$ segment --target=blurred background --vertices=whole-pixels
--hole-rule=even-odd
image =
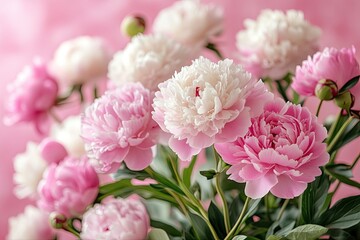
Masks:
[[[34,56],[39,56],[48,61],[52,56],[53,52],[62,41],[81,35],[99,36],[105,39],[114,51],[122,49],[129,40],[120,34],[120,23],[125,16],[132,13],[137,13],[143,15],[147,22],[148,32],[150,32],[153,19],[161,9],[172,4],[174,0],[47,0],[0,0],[0,103],[0,118],[4,117],[4,109],[3,105],[6,100],[6,85],[14,79],[23,66],[31,62]],[[328,46],[337,48],[355,46],[358,50],[356,59],[360,60],[360,34],[359,19],[360,1],[354,0],[341,1],[333,0],[304,1],[300,0],[279,0],[275,1],[259,0],[206,0],[202,2],[211,2],[222,7],[225,13],[225,30],[217,42],[225,57],[236,58],[235,37],[236,33],[243,28],[243,19],[248,18],[256,18],[260,11],[265,8],[285,10],[290,9],[295,9],[303,11],[306,19],[322,29],[321,49]],[[7,128],[0,120],[0,239],[4,239],[8,230],[8,218],[16,215],[23,211],[25,205],[30,204],[28,200],[18,200],[13,193],[13,159],[15,155],[25,150],[27,141],[38,141],[42,138],[35,131],[32,125],[22,124]],[[352,142],[339,157],[344,163],[352,161],[358,153],[359,142]],[[336,198],[358,194],[359,190],[342,186]],[[330,113],[337,113],[330,103],[321,113],[320,118]],[[317,103],[317,99],[309,102],[308,106],[314,110]],[[354,175],[358,180],[360,176],[359,166],[354,170]]]

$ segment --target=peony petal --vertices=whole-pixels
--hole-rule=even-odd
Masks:
[[[149,166],[153,159],[153,156],[151,148],[146,149],[132,148],[131,148],[128,153],[124,160],[124,161],[129,169],[136,171],[145,169],[148,165]]]
[[[186,142],[186,140],[178,140],[173,137],[171,137],[169,141],[169,147],[178,155],[181,160],[186,161],[190,161],[192,156],[196,155],[197,154],[201,151],[201,148],[197,149],[190,147]]]
[[[278,183],[278,179],[275,175],[271,173],[266,173],[263,177],[257,178],[259,179],[249,181],[246,183],[245,190],[245,194],[249,197],[256,199],[264,197],[272,188],[274,186]]]
[[[280,198],[289,199],[293,198],[298,196],[304,192],[307,186],[307,183],[294,181],[294,180],[285,175],[280,175],[282,176],[278,176],[278,183],[270,190],[273,195]]]

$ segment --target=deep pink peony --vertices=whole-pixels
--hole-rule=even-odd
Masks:
[[[48,117],[48,111],[54,106],[58,91],[58,85],[56,80],[48,74],[46,66],[38,59],[35,59],[31,66],[26,66],[18,76],[16,80],[8,86],[9,98],[8,102],[6,104],[7,115],[4,119],[4,124],[11,125],[21,122],[33,122],[39,132],[44,132],[44,127]]]
[[[281,198],[292,198],[300,195],[306,188],[308,183],[314,181],[315,177],[320,175],[321,171],[319,167],[324,165],[329,160],[329,156],[326,150],[326,144],[322,142],[327,136],[326,130],[322,125],[317,122],[317,118],[306,108],[286,102],[279,98],[266,104],[264,113],[257,117],[252,119],[252,124],[245,136],[239,138],[234,142],[218,144],[215,145],[216,149],[222,157],[225,162],[231,165],[227,173],[231,175],[229,178],[237,182],[246,183],[245,194],[252,198],[260,198],[266,195],[269,191],[274,195]]]
[[[96,197],[98,192],[99,180],[97,175],[94,169],[86,158],[79,159],[68,157],[58,165],[54,164],[50,165],[45,173],[43,178],[39,184],[39,192],[40,198],[38,202],[39,207],[49,212],[55,211],[68,217],[73,216],[78,216],[82,214],[90,204],[92,204]]]
[[[325,48],[322,52],[318,52],[312,57],[308,57],[308,59],[302,63],[302,66],[297,66],[295,76],[293,79],[292,88],[300,94],[306,96],[315,96],[315,88],[320,79],[328,79],[337,83],[339,89],[348,81],[354,77],[360,75],[360,71],[359,64],[355,57],[355,47],[350,48],[343,48],[339,50],[334,48]],[[360,84],[358,84],[353,88],[349,91],[355,96],[360,94]],[[360,101],[355,102],[354,108],[360,111]]]
[[[82,136],[85,143],[85,148],[90,158],[94,159],[96,170],[100,172],[107,173],[116,171],[120,166],[123,161],[126,163],[127,167],[133,170],[141,170],[145,168],[152,162],[153,154],[151,149],[156,143],[156,136],[160,133],[160,129],[156,123],[151,117],[153,94],[139,83],[131,83],[121,88],[109,91],[87,108],[82,118]]]
[[[234,64],[232,60],[226,59],[217,63],[216,64],[205,58],[201,57],[195,60],[191,66],[183,67],[182,70],[166,82],[159,84],[160,91],[156,92],[156,96],[154,100],[154,106],[153,119],[157,122],[164,131],[170,133],[169,147],[183,160],[190,160],[192,156],[198,154],[202,149],[210,146],[215,143],[219,143],[233,141],[239,136],[244,136],[248,128],[251,124],[250,118],[261,114],[265,103],[272,98],[272,94],[267,91],[262,82],[254,78],[239,65]]]
[[[150,222],[148,214],[144,206],[140,201],[132,199],[112,199],[102,204],[97,204],[86,212],[83,217],[82,226],[81,239],[87,240],[98,239],[126,240],[130,239],[135,240],[145,240],[150,228]]]

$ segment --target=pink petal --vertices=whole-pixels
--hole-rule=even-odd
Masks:
[[[262,163],[267,164],[277,164],[285,167],[289,167],[293,168],[296,167],[297,163],[297,161],[288,159],[289,158],[285,155],[282,155],[277,152],[273,149],[263,149],[259,154],[259,158]]]
[[[149,166],[151,163],[153,159],[153,157],[152,150],[149,148],[147,149],[131,148],[128,153],[124,160],[125,163],[128,168],[135,171],[142,170]]]
[[[169,141],[169,147],[178,155],[181,160],[186,161],[190,161],[192,156],[196,155],[197,154],[201,151],[201,148],[197,149],[190,147],[186,142],[186,140],[180,140],[176,139],[173,137],[171,137]]]
[[[277,178],[274,174],[270,173],[269,173],[259,178],[258,179],[249,181],[246,183],[245,190],[245,194],[250,197],[254,199],[256,199],[264,197],[272,188],[274,186],[278,183],[278,179]]]
[[[240,170],[239,174],[243,179],[248,180],[253,180],[257,179],[263,175],[264,174],[260,172],[255,169],[253,165],[249,164],[245,164],[241,170]]]
[[[278,182],[271,190],[271,192],[274,196],[282,198],[287,199],[293,198],[298,196],[304,192],[307,186],[307,183],[294,181],[292,179],[285,175],[280,175],[282,176],[278,176]]]

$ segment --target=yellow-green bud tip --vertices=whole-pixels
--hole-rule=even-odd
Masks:
[[[138,34],[144,33],[145,31],[146,24],[144,18],[143,18],[140,16],[133,15],[129,15],[124,18],[121,24],[121,31],[124,36],[128,37],[132,37]]]
[[[335,102],[337,106],[338,106],[342,109],[350,110],[352,107],[354,103],[354,96],[348,91],[345,92],[339,95],[335,98]]]

